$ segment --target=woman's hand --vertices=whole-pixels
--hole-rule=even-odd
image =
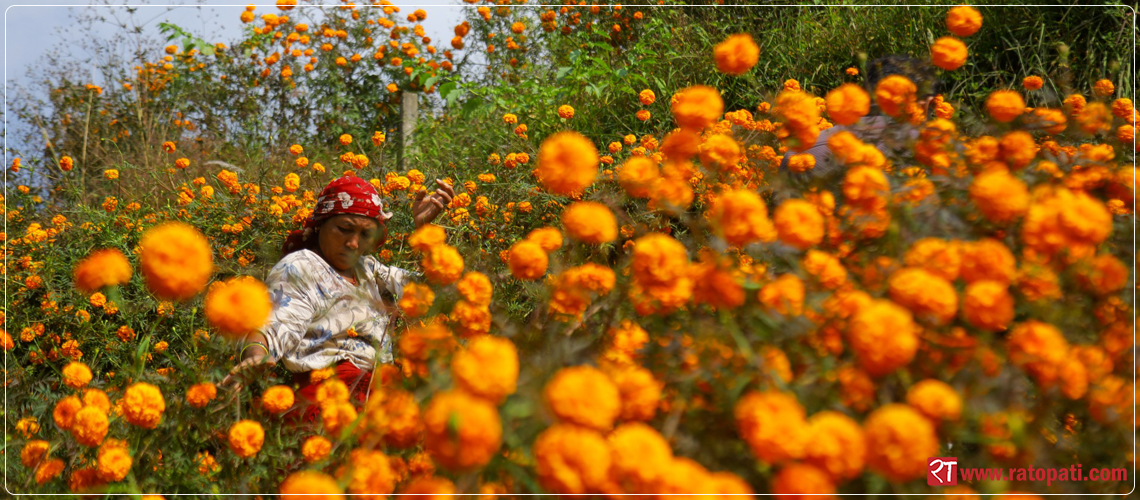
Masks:
[[[436,179],[437,184],[440,186],[435,192],[429,195],[426,189],[417,193],[413,207],[413,217],[416,229],[431,222],[441,213],[443,212],[454,197],[455,193],[451,185],[441,180]]]
[[[267,354],[266,351],[259,346],[254,345],[248,348],[250,352],[240,363],[236,365],[222,381],[219,385],[224,388],[228,386],[232,389],[234,393],[238,393],[248,381],[252,380],[259,376],[268,368],[274,366],[275,363],[267,363],[263,361]]]

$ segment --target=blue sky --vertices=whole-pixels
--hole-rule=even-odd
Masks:
[[[90,0],[54,0],[38,2],[31,0],[0,0],[4,13],[4,35],[0,41],[0,53],[4,54],[4,80],[9,99],[13,99],[12,90],[14,85],[28,85],[27,69],[34,64],[82,64],[89,56],[79,49],[65,49],[64,57],[70,61],[48,61],[45,56],[55,48],[76,46],[76,42],[86,37],[111,42],[121,30],[110,22],[91,31],[79,30],[75,24],[76,16],[94,2]],[[278,13],[273,0],[236,1],[232,0],[109,0],[109,2],[137,7],[135,14],[128,14],[125,6],[95,6],[101,12],[115,15],[123,19],[133,16],[132,21],[142,25],[146,33],[159,36],[158,25],[164,21],[176,24],[208,41],[227,43],[237,37],[242,25],[238,17],[247,4],[258,5],[257,14]],[[453,27],[460,22],[464,4],[459,0],[429,0],[425,1],[391,0],[405,12],[420,7],[429,13],[424,23],[425,33],[438,43],[445,44],[453,35]],[[312,2],[336,7],[343,4],[334,0]],[[4,129],[15,127],[6,111]],[[368,5],[369,0],[357,0],[357,5]],[[10,134],[7,140],[12,141],[15,134]]]

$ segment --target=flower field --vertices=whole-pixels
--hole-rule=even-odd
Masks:
[[[470,0],[451,40],[432,40],[423,27],[429,12],[380,2],[324,8],[284,0],[242,11],[243,32],[224,42],[203,40],[175,25],[163,25],[169,41],[140,53],[138,63],[106,70],[102,84],[53,79],[46,106],[17,106],[15,116],[34,126],[33,151],[10,151],[4,195],[5,476],[10,493],[128,494],[151,499],[178,493],[389,497],[395,494],[633,498],[743,494],[955,494],[964,499],[1016,493],[1127,494],[1135,478],[1094,481],[979,480],[942,488],[924,482],[929,457],[956,457],[959,468],[1135,468],[1135,141],[1134,68],[1125,60],[1134,19],[1109,8],[1091,15],[1099,21],[1010,49],[1006,34],[1034,35],[1055,13],[946,5],[915,9],[708,9],[568,2],[562,8]],[[326,183],[349,174],[371,181],[393,213],[379,261],[415,272],[390,326],[396,363],[377,365],[368,402],[356,405],[332,367],[312,372],[320,418],[312,425],[289,419],[303,409],[292,374],[280,366],[238,390],[220,383],[239,361],[245,335],[261,328],[276,303],[263,283],[288,233],[305,223]],[[437,178],[454,185],[457,195],[434,223],[415,229],[409,207]],[[907,52],[932,64],[930,79],[877,74],[876,57]],[[804,28],[821,31],[811,50],[849,51],[816,69],[777,41],[796,38]],[[409,142],[398,127],[404,93],[418,94],[425,109]],[[827,40],[848,22],[867,27],[847,47]],[[875,141],[852,132],[869,119],[886,125]],[[762,21],[784,33],[750,31]]]

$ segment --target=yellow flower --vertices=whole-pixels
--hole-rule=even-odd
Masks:
[[[165,410],[165,402],[161,391],[156,386],[143,382],[133,383],[126,391],[122,399],[123,415],[128,423],[147,429],[153,429],[158,425]]]
[[[564,226],[571,237],[588,244],[599,244],[611,242],[617,237],[617,226],[616,219],[610,208],[603,204],[595,202],[582,201],[571,204],[563,213],[561,219]]]
[[[215,282],[210,286],[204,302],[205,314],[209,323],[221,333],[232,338],[239,338],[262,327],[268,318],[272,308],[272,303],[267,289],[261,281],[249,276],[243,276],[230,279],[224,282]]]
[[[424,446],[439,464],[449,469],[459,471],[486,465],[501,447],[502,425],[497,409],[490,403],[458,390],[452,390],[436,394],[424,411],[423,419],[425,433]]]
[[[180,222],[168,222],[150,229],[144,234],[139,244],[141,248],[139,256],[140,266],[148,287],[155,295],[164,300],[186,300],[193,297],[202,291],[214,269],[212,251],[206,238],[194,227]]]
[[[115,169],[108,169],[103,172],[104,177],[109,180],[114,180],[118,179],[119,175],[119,171]]]
[[[543,390],[543,399],[555,415],[561,420],[601,431],[609,430],[621,411],[620,391],[604,373],[590,366],[575,366],[561,369],[548,381]]]
[[[927,457],[936,456],[939,449],[939,442],[932,423],[920,413],[908,405],[896,404],[889,404],[874,411],[863,423],[867,444],[868,455],[867,460],[868,466],[891,481],[900,483],[921,477],[927,471]]]
[[[106,286],[113,286],[128,283],[132,274],[132,269],[130,263],[120,250],[114,248],[97,250],[93,252],[76,266],[74,270],[74,281],[77,288],[85,294],[91,294]]]
[[[264,431],[262,425],[258,422],[246,419],[233,424],[230,428],[228,434],[228,441],[230,449],[237,455],[242,458],[249,458],[257,454],[260,450],[264,441]]]
[[[551,193],[563,195],[582,194],[596,180],[599,160],[596,147],[589,139],[574,131],[563,131],[549,137],[540,145],[539,163],[535,173],[542,185]]]
[[[65,385],[77,389],[83,388],[92,380],[93,376],[91,370],[86,364],[79,362],[71,362],[63,368],[62,373]]]
[[[472,394],[497,404],[501,403],[506,397],[515,392],[519,369],[519,362],[517,350],[514,344],[508,339],[486,335],[481,335],[470,340],[465,348],[455,353],[451,362],[451,370],[457,385],[461,388]]]
[[[749,34],[743,33],[730,36],[714,47],[714,57],[718,70],[727,74],[737,76],[745,73],[754,66],[758,61],[760,49]]]
[[[741,397],[734,407],[734,416],[738,433],[750,447],[754,455],[759,459],[773,465],[804,457],[806,443],[809,437],[805,411],[793,394],[777,392],[760,392],[752,391]]]

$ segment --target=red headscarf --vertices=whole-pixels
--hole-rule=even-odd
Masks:
[[[343,214],[354,214],[376,219],[382,226],[392,214],[383,211],[383,203],[376,189],[368,182],[356,176],[344,176],[330,182],[320,193],[313,212],[305,222],[302,229],[292,231],[287,237],[283,246],[283,256],[304,248],[314,249],[317,243],[316,230],[328,217]]]

